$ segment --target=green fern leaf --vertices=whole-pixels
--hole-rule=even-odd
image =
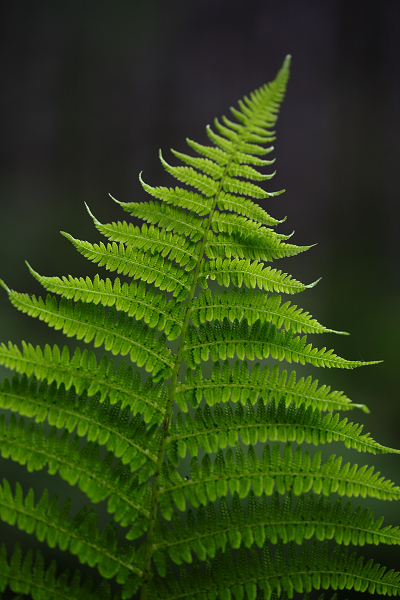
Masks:
[[[292,493],[288,494],[280,506],[279,496],[275,491],[269,503],[264,493],[259,500],[250,491],[247,501],[246,513],[237,493],[233,495],[231,508],[224,497],[219,500],[219,520],[212,503],[198,508],[195,515],[189,508],[184,527],[179,515],[174,515],[173,524],[173,532],[162,523],[158,536],[157,551],[161,557],[165,550],[173,562],[179,565],[192,562],[192,553],[202,561],[214,557],[218,550],[225,552],[229,545],[234,549],[239,549],[242,545],[249,549],[255,545],[261,548],[268,541],[273,544],[294,542],[299,545],[315,535],[320,542],[334,538],[338,544],[363,546],[367,543],[375,543],[400,544],[400,533],[398,527],[382,527],[382,519],[375,521],[373,513],[359,506],[351,513],[351,502],[346,503],[344,509],[340,497],[332,508],[329,499],[321,496],[316,500],[313,494],[307,497],[300,496],[294,510],[292,506]],[[164,574],[163,566],[160,561],[160,574]]]
[[[119,401],[122,409],[129,404],[132,408],[133,414],[144,413],[145,422],[149,422],[157,414],[163,414],[165,407],[165,390],[161,382],[154,386],[152,377],[147,379],[146,384],[142,386],[139,372],[133,373],[133,369],[123,361],[114,371],[114,363],[105,356],[98,364],[95,354],[86,350],[82,352],[77,347],[71,359],[68,347],[64,346],[62,351],[55,345],[52,350],[47,344],[43,352],[39,346],[35,347],[22,342],[22,351],[16,346],[9,343],[8,349],[4,344],[0,347],[0,360],[3,365],[29,377],[33,373],[37,378],[46,379],[50,383],[54,381],[58,384],[63,383],[67,391],[73,384],[78,394],[86,390],[90,397],[100,391],[100,402],[108,396],[112,405]]]
[[[85,257],[111,271],[115,271],[146,282],[154,285],[160,289],[170,292],[180,300],[185,298],[190,288],[191,276],[167,259],[165,262],[162,257],[152,255],[141,250],[138,251],[134,248],[126,249],[121,243],[119,246],[115,243],[106,246],[102,243],[98,244],[93,244],[75,239],[68,234],[62,232]]]
[[[80,600],[83,593],[86,600],[112,600],[109,585],[104,581],[95,589],[91,580],[87,578],[82,584],[79,572],[76,572],[71,579],[67,570],[57,577],[56,572],[57,566],[54,560],[46,570],[42,554],[38,550],[35,554],[30,550],[23,559],[21,548],[17,545],[12,556],[8,559],[5,547],[3,543],[0,548],[0,576],[2,580],[2,590],[8,585],[12,591],[24,595],[31,594],[33,598],[39,598],[43,600],[65,599]],[[137,589],[140,582],[139,578],[135,576]],[[113,598],[117,600],[118,596]]]
[[[255,364],[250,376],[247,361],[243,361],[242,365],[237,361],[232,370],[227,359],[222,368],[219,362],[214,363],[212,379],[204,379],[200,369],[187,371],[185,384],[180,384],[177,390],[177,402],[182,410],[187,412],[187,403],[196,408],[203,397],[209,406],[230,400],[235,403],[241,401],[245,405],[248,398],[254,405],[260,396],[265,397],[279,401],[284,396],[287,406],[291,401],[297,406],[304,402],[306,407],[310,405],[321,410],[347,410],[357,407],[368,413],[368,408],[364,405],[352,403],[349,398],[339,391],[331,391],[330,387],[325,385],[318,387],[318,380],[313,381],[311,377],[296,379],[296,374],[293,370],[288,378],[286,370],[279,372],[279,364],[270,369],[267,365],[261,371],[259,363]]]
[[[164,228],[168,231],[174,230],[177,234],[189,235],[192,241],[196,242],[202,238],[204,233],[204,224],[203,220],[178,208],[172,207],[165,204],[160,204],[157,202],[150,201],[143,203],[128,203],[118,202],[119,205],[134,216],[140,218],[149,223]]]
[[[151,327],[156,327],[165,332],[169,340],[176,339],[180,332],[183,322],[184,307],[173,298],[168,301],[164,294],[156,293],[154,287],[147,290],[142,281],[138,285],[134,283],[129,284],[123,283],[117,277],[113,284],[110,279],[102,280],[97,274],[92,281],[88,278],[60,277],[44,277],[35,272],[27,262],[31,273],[43,286],[47,290],[61,295],[68,299],[107,306],[114,306],[119,311],[124,311],[128,317],[134,316],[137,320],[142,319]]]
[[[146,430],[145,424],[138,415],[129,421],[132,410],[128,404],[122,411],[120,402],[110,406],[109,396],[100,404],[100,391],[88,400],[86,389],[78,399],[73,386],[67,394],[63,383],[58,388],[55,382],[48,387],[45,380],[37,389],[37,382],[34,376],[29,383],[25,375],[19,380],[15,373],[11,384],[6,378],[0,393],[0,406],[4,409],[10,409],[23,416],[34,417],[37,422],[43,422],[46,418],[51,426],[55,426],[59,429],[67,429],[71,434],[75,429],[80,437],[87,436],[88,441],[103,445],[125,464],[129,464],[133,472],[149,460],[155,464],[157,460],[157,453],[160,441],[160,435],[156,424]]]
[[[164,347],[164,340],[162,335],[157,341],[153,331],[149,331],[147,326],[143,326],[138,321],[135,325],[131,319],[126,320],[122,312],[115,323],[115,312],[112,307],[106,315],[103,306],[87,305],[79,301],[73,306],[71,301],[61,300],[59,305],[54,297],[48,295],[45,303],[41,298],[37,299],[26,294],[21,294],[10,291],[9,296],[12,303],[17,308],[31,316],[37,317],[56,329],[61,329],[69,337],[75,336],[79,339],[84,339],[86,343],[94,341],[94,346],[98,347],[104,344],[106,350],[110,350],[114,354],[129,355],[131,360],[140,366],[144,366],[148,372],[158,373],[172,367],[173,363],[170,357],[170,351]]]
[[[307,451],[302,455],[300,446],[292,455],[290,444],[286,444],[283,456],[281,456],[279,443],[275,443],[270,451],[269,445],[265,446],[261,460],[258,459],[251,444],[247,458],[238,443],[235,447],[235,455],[230,447],[224,455],[221,450],[217,451],[213,467],[208,453],[203,457],[201,468],[196,456],[191,459],[191,474],[189,482],[179,478],[171,464],[167,466],[164,475],[165,479],[162,494],[167,494],[173,498],[173,503],[179,510],[184,511],[187,503],[195,507],[236,492],[241,499],[247,497],[252,488],[257,497],[264,493],[271,496],[275,488],[281,495],[293,489],[293,494],[298,495],[311,491],[318,494],[328,495],[332,493],[351,496],[373,497],[389,500],[400,499],[400,488],[382,477],[371,468],[365,466],[359,469],[357,464],[350,467],[349,463],[341,467],[342,459],[333,455],[321,466],[321,455],[318,451],[312,459]],[[169,519],[171,516],[168,501],[160,503],[164,518]]]
[[[333,416],[330,412],[322,419],[319,409],[305,408],[304,402],[296,409],[294,404],[286,405],[285,398],[281,399],[278,406],[272,398],[266,406],[260,397],[255,411],[250,400],[246,404],[246,412],[239,403],[234,413],[230,404],[217,404],[212,414],[208,405],[202,410],[197,408],[194,419],[189,415],[183,420],[182,413],[178,413],[175,432],[171,434],[168,450],[171,461],[177,451],[181,459],[185,457],[187,447],[192,456],[197,456],[200,448],[207,452],[217,452],[219,448],[224,449],[227,445],[235,446],[239,439],[246,445],[269,441],[308,443],[318,445],[335,441],[342,441],[346,447],[355,449],[361,452],[369,452],[375,454],[390,453],[400,453],[400,451],[383,446],[372,439],[369,434],[361,435],[363,426],[349,422],[347,418],[340,421],[338,412]]]
[[[286,330],[292,329],[296,333],[323,333],[328,332],[342,334],[346,333],[326,328],[313,319],[310,314],[287,301],[282,305],[281,295],[272,295],[268,296],[257,291],[253,292],[245,288],[239,289],[235,288],[221,293],[218,289],[212,294],[210,290],[200,291],[198,298],[193,300],[192,319],[194,324],[199,327],[200,323],[227,318],[232,322],[236,319],[246,318],[251,326],[260,318],[261,323],[270,322],[278,328],[284,326]]]
[[[5,458],[11,457],[14,461],[26,466],[29,472],[39,471],[46,466],[50,475],[57,474],[72,486],[78,485],[81,490],[94,504],[108,498],[107,507],[109,513],[114,514],[114,519],[122,525],[131,525],[131,530],[137,538],[145,531],[150,505],[149,493],[145,483],[150,473],[154,473],[154,465],[145,465],[139,473],[127,476],[129,466],[123,467],[121,462],[110,470],[113,459],[113,453],[109,452],[101,462],[99,458],[99,445],[88,442],[80,451],[78,435],[69,443],[66,430],[58,440],[54,426],[46,438],[42,425],[38,425],[35,430],[32,421],[26,430],[23,417],[17,422],[13,414],[7,427],[3,415],[0,416],[0,425],[1,455]],[[134,539],[133,534],[128,532],[127,539]]]
[[[259,223],[255,223],[239,215],[224,213],[219,213],[215,211],[212,223],[213,231],[219,234],[210,236],[206,250],[207,256],[213,258],[217,248],[216,256],[227,257],[236,256],[242,258],[258,258],[269,261],[286,256],[295,255],[310,248],[312,246],[301,247],[291,244],[281,242],[287,239],[291,236],[280,235],[270,229],[265,227],[261,227]]]
[[[208,215],[210,213],[212,206],[212,199],[182,188],[176,187],[177,188],[153,187],[145,183],[140,174],[139,178],[143,188],[147,193],[160,200],[177,207],[190,210],[202,216]],[[135,206],[134,203],[129,204],[119,203],[122,205],[128,210],[135,210]],[[192,237],[197,238],[198,235],[192,231],[199,228],[189,226],[189,228],[192,232]],[[178,220],[180,230],[182,231],[180,223]]]
[[[186,241],[184,237],[176,235],[164,230],[143,225],[141,229],[125,222],[113,223],[103,225],[93,216],[87,206],[87,209],[94,222],[97,229],[111,241],[122,242],[129,246],[142,249],[145,251],[151,250],[152,254],[158,253],[164,257],[169,256],[169,260],[174,260],[188,271],[192,270],[198,259],[195,244]]]
[[[210,177],[215,180],[221,179],[224,174],[224,169],[217,163],[207,158],[196,158],[180,152],[171,149],[172,153],[183,162],[203,172]]]
[[[254,236],[243,238],[239,231],[235,236],[221,233],[216,237],[210,231],[208,245],[205,251],[208,258],[242,258],[269,261],[287,256],[295,255],[308,248],[300,249],[296,246],[280,242],[273,238]]]
[[[199,283],[208,278],[215,280],[221,285],[228,288],[231,283],[237,287],[245,286],[253,289],[257,287],[262,290],[280,293],[294,294],[303,291],[308,288],[314,287],[319,280],[307,285],[303,284],[279,270],[268,267],[263,268],[263,264],[257,261],[251,263],[250,260],[228,259],[223,260],[218,258],[201,264]]]
[[[175,580],[171,572],[167,572],[166,577],[157,577],[153,584],[155,593],[164,598],[174,598],[188,594],[196,600],[204,598],[204,593],[215,595],[222,586],[234,597],[257,598],[257,590],[261,591],[264,599],[281,598],[282,592],[292,599],[294,593],[309,593],[314,588],[353,589],[381,594],[396,595],[400,592],[400,573],[383,569],[371,560],[364,565],[363,558],[353,553],[349,556],[346,548],[342,552],[337,547],[329,555],[326,543],[319,547],[315,542],[309,552],[305,545],[299,555],[290,543],[286,557],[282,545],[278,544],[274,555],[267,543],[262,547],[261,561],[252,547],[248,551],[242,546],[234,563],[230,547],[226,552],[218,552],[215,557],[201,565],[197,560],[193,565],[189,576],[185,575],[186,570],[181,569],[179,581]]]
[[[207,197],[214,196],[218,189],[219,188],[218,183],[209,177],[189,167],[172,167],[164,160],[160,150],[160,160],[165,170],[178,180],[197,189],[204,195]]]
[[[106,527],[101,535],[98,533],[97,514],[84,508],[69,522],[68,517],[70,510],[70,501],[68,501],[58,510],[58,497],[56,495],[50,503],[47,489],[35,506],[33,490],[31,488],[25,498],[21,486],[17,483],[15,495],[13,496],[9,483],[3,479],[3,486],[0,486],[0,510],[2,520],[12,525],[17,524],[18,529],[35,534],[39,541],[45,541],[52,549],[58,545],[62,550],[69,550],[72,554],[77,555],[82,564],[88,563],[91,567],[97,565],[100,573],[104,578],[109,579],[115,576],[120,570],[124,569],[123,577],[127,578],[128,573],[141,574],[140,568],[133,566],[136,561],[134,547],[130,545],[129,550],[122,548],[118,551],[117,546],[116,531],[112,521]]]
[[[307,600],[315,590],[336,590],[348,589],[386,595],[400,595],[400,575],[347,550],[347,545],[400,544],[400,527],[387,526],[368,509],[341,502],[344,496],[400,501],[400,488],[372,468],[344,461],[335,453],[322,459],[321,444],[340,441],[348,449],[375,454],[400,452],[375,441],[360,425],[340,416],[337,410],[369,409],[307,375],[300,378],[279,364],[285,361],[318,367],[351,368],[378,363],[347,360],[324,348],[313,348],[304,334],[336,333],[281,295],[300,293],[318,282],[306,285],[265,262],[298,254],[312,247],[291,244],[291,236],[275,230],[284,220],[275,219],[253,201],[282,194],[263,188],[275,173],[264,172],[275,136],[275,126],[289,77],[289,56],[274,81],[250,94],[206,130],[211,145],[186,140],[196,156],[172,150],[180,165],[172,166],[159,154],[164,170],[183,185],[154,188],[138,178],[150,201],[115,203],[129,214],[144,221],[140,226],[123,220],[102,223],[87,209],[98,231],[110,241],[91,244],[64,233],[78,251],[97,265],[125,278],[42,277],[28,265],[31,274],[48,293],[46,300],[11,290],[0,280],[13,305],[65,334],[109,353],[99,359],[85,348],[70,351],[67,347],[0,344],[0,364],[16,372],[0,386],[0,408],[12,415],[0,415],[0,456],[24,466],[30,472],[45,471],[80,489],[89,502],[70,517],[70,501],[61,504],[44,489],[36,502],[32,491],[4,480],[0,488],[0,520],[35,536],[40,543],[74,555],[77,561],[96,571],[104,583],[96,590],[78,574],[69,580],[66,571],[56,578],[56,564],[46,568],[41,553],[22,555],[19,546],[8,560],[4,546],[0,551],[0,591],[46,600],[56,598],[110,600],[109,579],[113,580],[114,599],[174,600],[289,600],[299,593]],[[101,531],[93,504],[104,503],[111,519]],[[313,455],[301,446],[307,443],[318,447]],[[273,359],[271,366],[254,362]]]
[[[359,505],[353,512],[349,501],[343,509],[341,497],[336,501],[333,508],[328,498],[321,496],[317,499],[312,493],[309,497],[300,496],[294,509],[292,505],[293,496],[289,492],[281,505],[276,491],[269,502],[264,493],[258,500],[251,490],[247,498],[246,512],[237,492],[233,495],[231,507],[223,497],[219,501],[219,520],[212,503],[198,508],[195,515],[189,508],[184,526],[179,515],[173,515],[173,532],[161,521],[158,534],[157,551],[161,556],[165,550],[173,562],[179,565],[185,562],[192,563],[194,554],[202,561],[213,557],[220,548],[224,553],[229,545],[234,549],[239,549],[243,544],[248,550],[255,545],[261,548],[268,541],[272,544],[294,542],[299,545],[315,535],[320,542],[334,538],[337,543],[347,545],[351,544],[363,546],[367,543],[383,543],[400,545],[400,528],[382,527],[382,519],[375,521],[373,513]]]
[[[275,325],[261,325],[261,321],[257,320],[250,330],[246,317],[240,323],[236,318],[231,326],[226,316],[221,323],[217,319],[212,327],[207,321],[205,325],[201,324],[198,329],[188,327],[188,344],[185,349],[184,359],[188,366],[193,368],[202,361],[208,360],[210,353],[213,360],[233,358],[235,354],[242,360],[246,357],[251,360],[271,357],[275,359],[298,362],[302,364],[310,363],[316,366],[332,368],[332,367],[349,369],[368,364],[376,364],[379,360],[368,363],[360,361],[348,361],[334,354],[332,350],[312,348],[311,344],[306,345],[307,337],[295,338],[291,330],[277,332]]]
[[[258,222],[261,224],[269,226],[275,226],[283,222],[273,218],[260,207],[247,198],[221,192],[218,197],[218,208],[221,210],[231,211],[238,214]],[[284,192],[283,191],[272,194],[270,192],[269,196],[277,195]]]

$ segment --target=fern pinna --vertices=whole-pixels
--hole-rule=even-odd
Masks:
[[[140,227],[125,222],[101,223],[89,212],[98,231],[110,241],[93,244],[63,234],[88,259],[125,277],[105,278],[46,277],[28,269],[49,293],[44,299],[13,291],[2,283],[14,306],[64,333],[109,352],[98,362],[94,351],[64,348],[1,345],[1,363],[16,371],[11,381],[4,379],[0,407],[13,411],[8,423],[2,416],[0,434],[1,454],[33,470],[45,469],[83,491],[91,505],[105,500],[111,519],[101,533],[93,507],[71,516],[68,501],[61,506],[56,495],[46,490],[38,501],[32,491],[4,480],[0,489],[0,516],[4,521],[37,536],[40,541],[69,552],[101,573],[100,587],[53,564],[46,565],[41,553],[1,547],[0,588],[37,599],[113,598],[227,600],[309,597],[312,590],[354,589],[376,594],[398,595],[400,575],[347,550],[349,545],[400,543],[399,528],[386,526],[369,511],[342,501],[345,496],[400,499],[400,489],[370,467],[345,464],[334,455],[322,462],[320,451],[303,450],[303,443],[318,445],[337,440],[361,452],[397,452],[379,444],[336,411],[367,407],[353,403],[343,393],[281,368],[282,362],[351,369],[368,363],[345,360],[326,348],[318,349],[308,342],[305,335],[332,332],[284,297],[311,287],[264,263],[305,251],[274,230],[280,223],[254,202],[274,195],[258,185],[273,175],[260,173],[274,161],[261,158],[272,152],[273,130],[289,76],[289,56],[274,81],[252,93],[231,110],[233,121],[224,117],[206,130],[212,145],[186,141],[197,157],[172,151],[184,166],[172,166],[159,154],[165,170],[186,187],[152,187],[140,177],[144,190],[153,197],[146,202],[118,203],[127,213],[146,222]]]

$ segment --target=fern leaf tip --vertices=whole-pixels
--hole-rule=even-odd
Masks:
[[[86,209],[89,214],[93,219],[94,221],[95,219],[95,218],[91,211],[90,210],[88,204],[85,202],[84,202]]]
[[[122,205],[122,202],[119,201],[115,198],[109,193],[110,194],[108,194],[111,199],[119,205]]]
[[[362,366],[364,366],[378,364],[385,362],[382,360],[378,360],[376,361],[361,361],[360,364]]]
[[[25,263],[28,268],[29,271],[32,276],[36,279],[38,279],[40,277],[39,273],[36,272],[31,266],[27,260],[25,260]]]
[[[0,283],[1,287],[3,287],[7,293],[11,293],[11,290],[2,279],[0,279]]]
[[[319,278],[315,281],[307,285],[305,285],[305,288],[310,289],[308,288],[312,288],[314,287],[321,281],[322,277]]]
[[[350,333],[345,331],[341,331],[330,329],[326,329],[325,332],[328,333],[334,333],[340,335],[344,335],[349,336],[350,334]]]

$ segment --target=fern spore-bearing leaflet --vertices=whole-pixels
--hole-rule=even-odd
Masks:
[[[400,488],[369,466],[346,463],[336,453],[322,459],[321,446],[335,441],[350,449],[369,454],[398,453],[363,433],[361,426],[338,413],[358,408],[368,413],[367,407],[315,378],[313,371],[300,377],[282,363],[299,363],[309,368],[355,368],[376,362],[352,361],[337,356],[332,349],[315,347],[306,336],[344,332],[327,328],[291,299],[318,281],[306,285],[269,263],[310,249],[292,244],[292,237],[276,230],[283,222],[268,214],[268,198],[281,194],[270,190],[274,129],[288,80],[290,60],[288,56],[274,81],[245,96],[230,113],[207,128],[210,145],[187,140],[192,155],[172,150],[172,162],[160,152],[161,165],[179,183],[173,187],[152,187],[140,173],[140,185],[152,199],[115,203],[142,224],[123,221],[101,223],[86,205],[89,214],[103,240],[93,244],[62,233],[80,253],[100,267],[96,277],[42,276],[28,264],[29,271],[48,293],[45,299],[14,291],[0,281],[14,307],[81,342],[74,350],[46,345],[43,349],[25,342],[0,346],[0,363],[15,372],[11,380],[5,379],[0,392],[0,408],[13,411],[10,419],[0,418],[0,447],[2,458],[16,461],[32,472],[44,469],[82,491],[91,506],[70,517],[70,501],[60,504],[50,485],[36,501],[32,490],[5,480],[0,487],[0,519],[34,535],[43,543],[74,555],[81,564],[88,564],[102,580],[97,587],[46,561],[38,551],[0,548],[0,590],[34,598],[177,600],[250,600],[304,597],[313,591],[353,589],[378,594],[399,595],[400,575],[347,550],[348,545],[399,544],[398,527],[383,526],[367,508],[353,507],[348,497],[400,500]],[[101,531],[94,506],[103,500],[107,505],[110,522]],[[106,350],[99,359],[96,348]]]

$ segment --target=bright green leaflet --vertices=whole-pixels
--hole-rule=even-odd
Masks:
[[[27,267],[48,293],[46,299],[15,292],[0,282],[15,307],[89,346],[71,351],[65,346],[0,345],[0,363],[15,371],[11,381],[4,379],[0,395],[0,407],[12,411],[11,419],[0,418],[0,454],[25,466],[31,472],[44,469],[83,491],[90,505],[71,517],[69,500],[61,505],[52,490],[52,478],[39,499],[22,485],[4,481],[0,487],[0,519],[72,555],[94,569],[100,585],[68,574],[61,565],[46,564],[40,551],[0,547],[0,589],[38,600],[59,598],[169,600],[248,600],[308,597],[313,590],[331,590],[333,599],[345,588],[392,596],[400,593],[400,574],[367,560],[347,546],[400,543],[399,527],[383,526],[383,519],[343,498],[361,497],[400,500],[400,489],[369,466],[345,463],[334,454],[323,462],[319,446],[336,440],[356,451],[374,453],[399,452],[378,443],[337,411],[368,408],[310,376],[299,378],[282,363],[298,363],[312,367],[353,369],[370,363],[346,360],[328,349],[315,347],[307,340],[307,334],[342,333],[325,327],[288,298],[316,284],[306,285],[267,263],[305,251],[274,229],[282,223],[266,213],[268,198],[279,193],[264,190],[273,174],[267,173],[278,111],[286,89],[291,59],[287,57],[275,80],[252,93],[207,130],[210,146],[186,140],[194,156],[172,151],[183,166],[171,166],[160,153],[161,164],[180,184],[175,187],[151,187],[140,174],[140,182],[152,200],[118,204],[143,225],[125,221],[102,224],[87,208],[97,230],[109,241],[92,244],[64,234],[80,253],[100,267],[95,278],[46,277]],[[111,520],[101,532],[93,505],[105,500]],[[104,347],[106,354],[99,361],[92,348]],[[104,278],[101,267],[120,276]]]

